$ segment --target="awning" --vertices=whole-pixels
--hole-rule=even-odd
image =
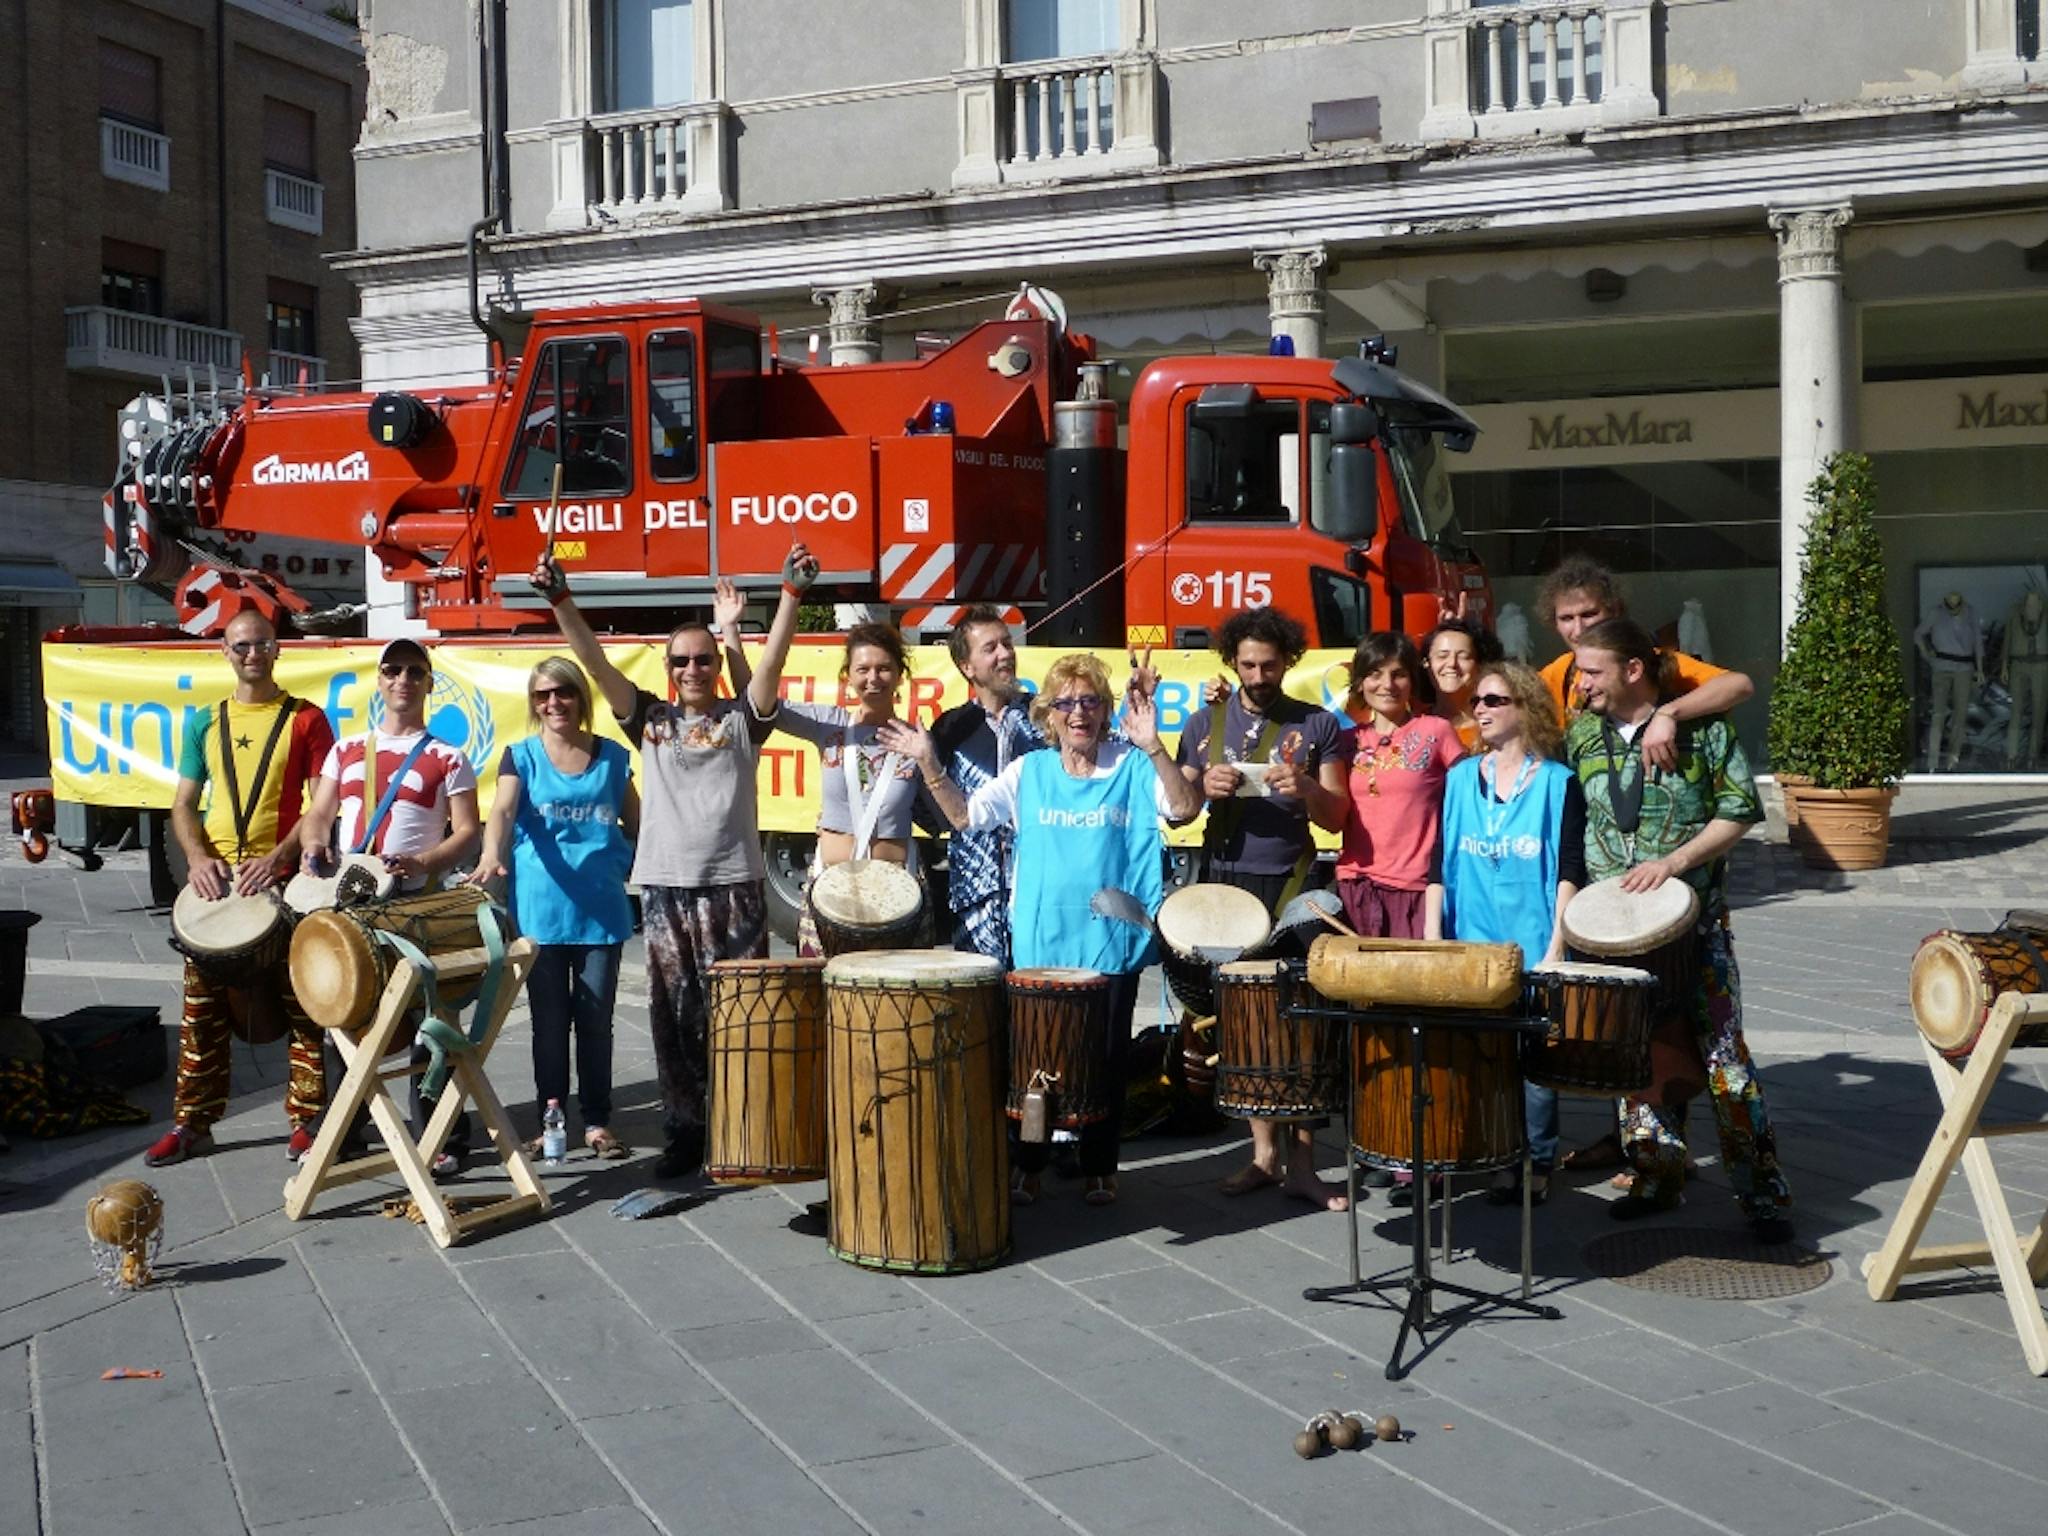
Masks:
[[[79,605],[83,596],[82,588],[68,570],[53,562],[35,561],[0,561],[0,606],[72,608]]]

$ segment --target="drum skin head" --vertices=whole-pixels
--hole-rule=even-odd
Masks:
[[[1683,880],[1669,879],[1650,893],[1635,894],[1622,889],[1621,876],[1595,882],[1579,892],[1566,907],[1562,925],[1567,944],[1586,953],[1623,956],[1644,954],[1682,935],[1697,922],[1699,907],[1697,895]]]
[[[759,976],[767,978],[821,972],[827,962],[821,957],[789,957],[785,958],[747,958],[715,961],[706,969],[710,974],[732,976]]]
[[[1000,981],[1004,973],[999,962],[989,957],[943,950],[863,951],[834,958],[825,967],[824,978],[828,986],[908,987],[968,985]]]
[[[1071,967],[1034,967],[1010,971],[1007,978],[1011,985],[1050,987],[1088,987],[1106,981],[1104,974],[1090,969]]]
[[[1951,932],[1945,931],[1925,940],[1917,953],[1910,971],[1909,994],[1916,1022],[1926,1038],[1942,1051],[1958,1048],[1973,1039],[1993,998],[1977,956]]]
[[[1166,896],[1154,920],[1161,941],[1181,954],[1192,956],[1207,950],[1242,951],[1265,941],[1271,933],[1271,921],[1263,902],[1245,890],[1224,884],[1203,883],[1183,887]]]
[[[389,896],[396,887],[397,876],[386,869],[380,856],[365,854],[349,854],[341,858],[333,875],[323,876],[301,871],[284,886],[284,902],[293,910],[302,914],[337,906],[344,896],[382,899]]]
[[[853,859],[825,868],[813,879],[809,895],[813,905],[827,920],[854,927],[881,927],[906,919],[921,908],[923,897],[919,883],[904,865],[877,859]]]
[[[308,1016],[323,1027],[353,1029],[369,1019],[383,987],[370,953],[370,940],[352,921],[332,911],[317,911],[305,917],[294,932],[290,953],[290,970],[294,991]]]
[[[1651,986],[1655,984],[1655,977],[1651,972],[1634,967],[1609,965],[1588,962],[1558,961],[1525,969],[1525,976],[1532,980],[1555,977],[1571,980],[1605,982],[1609,984]]]
[[[1222,964],[1217,967],[1217,975],[1243,981],[1268,980],[1278,976],[1286,966],[1286,962],[1276,959],[1265,960],[1239,961]]]
[[[177,896],[172,913],[173,929],[183,941],[195,949],[217,953],[228,953],[246,948],[264,938],[281,918],[280,900],[274,890],[247,895],[232,892],[211,901],[189,885]]]

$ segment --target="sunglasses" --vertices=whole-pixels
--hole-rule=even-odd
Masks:
[[[673,670],[683,670],[693,667],[716,667],[719,660],[718,654],[712,651],[702,653],[672,653],[667,658],[669,667]]]
[[[1104,708],[1105,701],[1100,695],[1089,694],[1085,695],[1057,698],[1051,701],[1049,707],[1051,711],[1064,715],[1071,715],[1077,711],[1094,712]]]
[[[229,643],[227,648],[233,654],[239,657],[255,654],[266,654],[276,650],[278,641],[267,639]]]
[[[381,676],[388,679],[408,678],[414,681],[423,681],[432,675],[429,668],[416,664],[386,663],[379,667]]]
[[[1499,709],[1516,705],[1517,701],[1511,696],[1502,694],[1487,693],[1473,695],[1472,702],[1473,706]]]
[[[578,702],[578,695],[573,688],[567,686],[538,687],[531,692],[530,697],[534,703],[539,704],[558,698],[566,702]]]

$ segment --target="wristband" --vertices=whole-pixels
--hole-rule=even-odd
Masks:
[[[557,607],[568,600],[570,595],[566,582],[558,589],[551,586],[545,594],[551,607]]]
[[[801,600],[804,594],[802,590],[786,580],[781,583],[781,590],[783,594]]]

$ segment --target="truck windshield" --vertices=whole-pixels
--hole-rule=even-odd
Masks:
[[[1389,419],[1384,435],[1401,500],[1405,526],[1414,537],[1436,546],[1461,544],[1465,541],[1456,521],[1450,482],[1438,434],[1420,427]]]

